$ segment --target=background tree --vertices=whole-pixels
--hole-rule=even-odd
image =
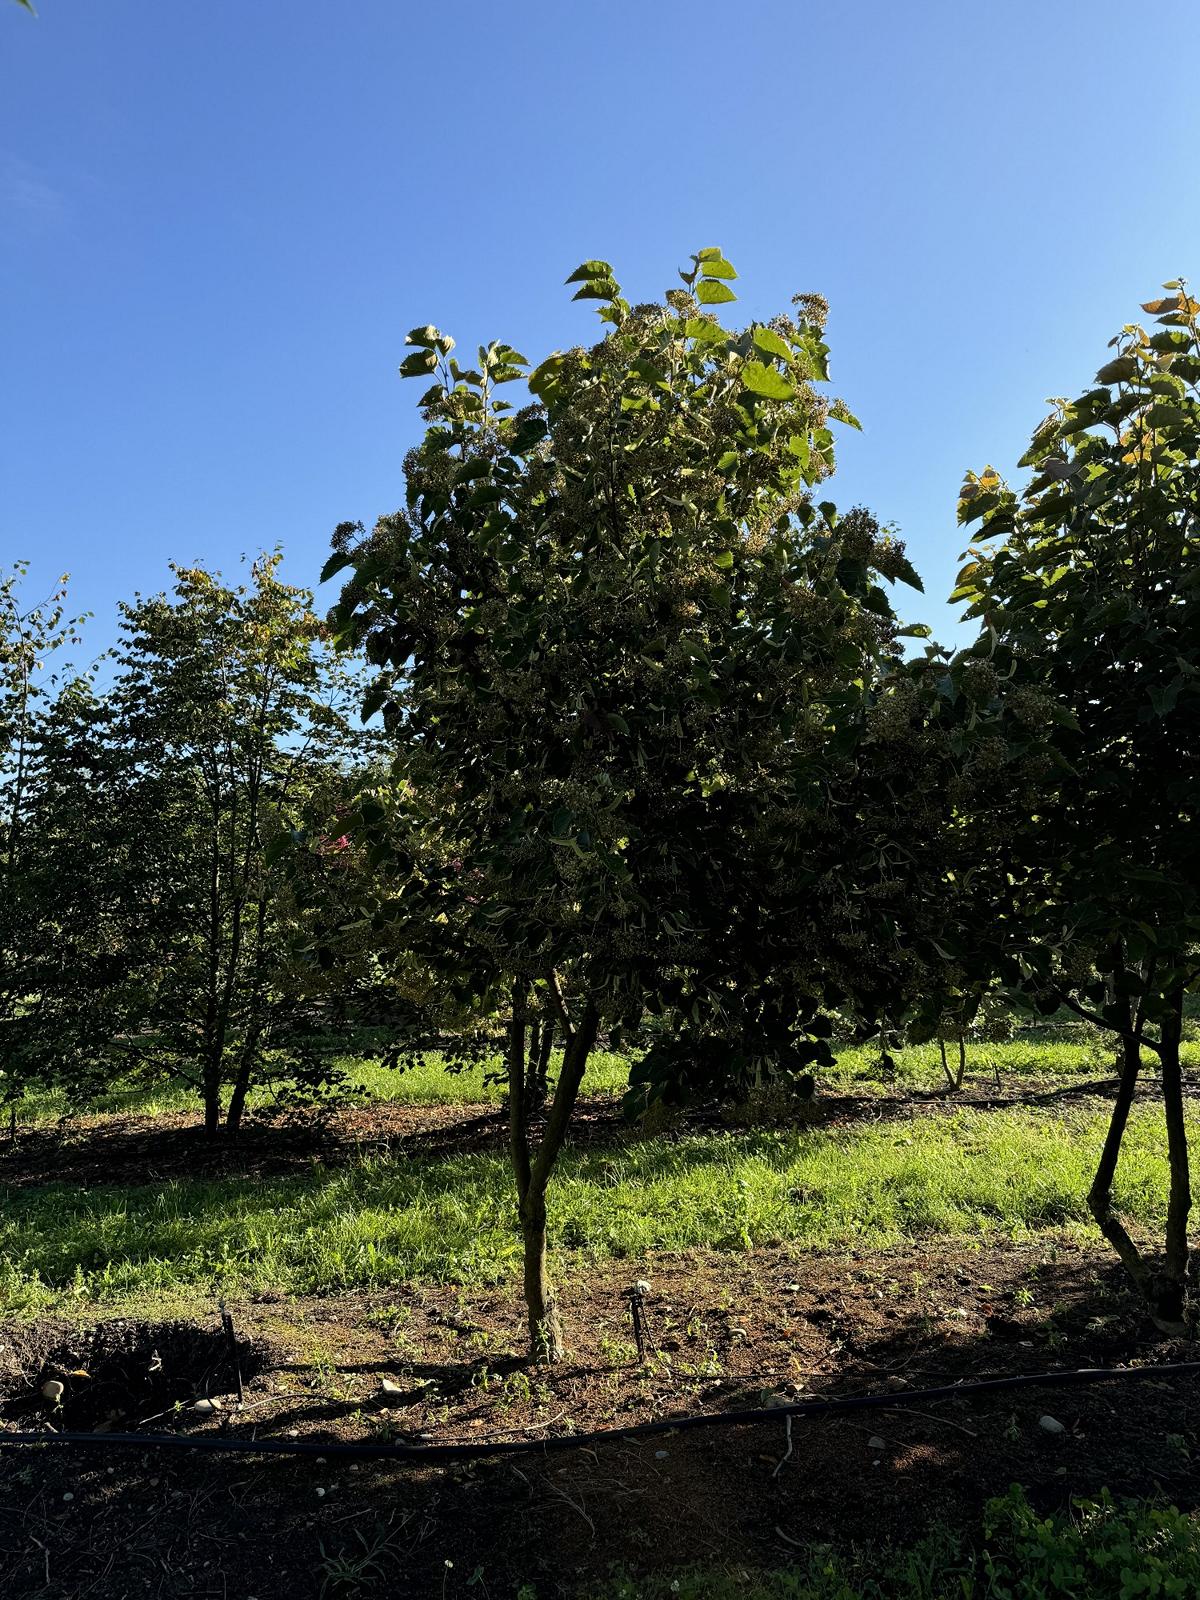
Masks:
[[[401,373],[433,380],[422,401],[429,430],[406,462],[407,508],[380,521],[368,538],[343,524],[325,575],[354,566],[335,616],[343,639],[362,644],[381,672],[366,709],[380,708],[397,753],[391,801],[363,813],[383,875],[401,883],[406,928],[441,931],[427,955],[462,997],[509,1011],[508,1080],[512,1158],[525,1251],[525,1289],[534,1351],[557,1356],[562,1333],[546,1269],[546,1191],[599,1029],[628,1034],[650,1009],[701,1026],[716,1012],[741,1011],[729,961],[713,954],[732,933],[747,942],[742,853],[769,810],[811,827],[842,725],[876,659],[894,650],[895,623],[876,574],[914,579],[901,547],[863,515],[839,521],[832,504],[813,505],[810,489],[833,469],[832,421],[854,419],[815,387],[828,378],[823,301],[799,296],[797,314],[728,332],[710,308],[732,300],[733,267],[714,248],[700,252],[664,304],[629,306],[605,262],[586,262],[572,277],[578,297],[597,300],[609,333],[597,346],[551,355],[527,376],[536,403],[512,412],[500,387],[526,377],[526,359],[499,342],[480,349],[477,368],[462,367],[436,327],[415,328]],[[790,989],[750,1005],[795,1062],[824,1053],[818,996]],[[539,1143],[533,1143],[526,1087],[549,1022],[563,1045],[562,1064]]]
[[[0,1076],[0,1097],[10,1107],[19,1099],[29,1078],[39,1076],[45,1061],[34,1037],[43,1037],[38,1017],[52,1002],[68,972],[65,943],[53,934],[56,891],[35,819],[40,803],[38,767],[57,692],[70,671],[54,663],[68,645],[79,643],[82,618],[69,619],[65,611],[66,577],[60,578],[50,596],[31,605],[21,597],[28,564],[18,563],[9,574],[0,574]],[[58,863],[66,872],[71,863]]]
[[[1119,1035],[1125,1055],[1120,1087],[1090,1200],[1093,1212],[1164,1328],[1182,1327],[1188,1278],[1189,1171],[1179,1052],[1185,995],[1198,978],[1200,930],[1200,535],[1200,307],[1178,281],[1143,308],[1157,320],[1156,332],[1130,323],[1109,345],[1115,353],[1079,400],[1057,402],[1022,461],[1035,475],[1020,497],[990,468],[964,485],[960,516],[1000,544],[973,549],[956,594],[984,624],[980,642],[963,662],[992,675],[994,689],[978,730],[1017,757],[1042,748],[1048,773],[1034,813],[1012,833],[1002,859],[1006,905],[996,961],[1014,992],[1049,1012],[1063,1006]],[[1165,1246],[1161,1262],[1149,1264],[1112,1209],[1112,1182],[1145,1048],[1158,1057],[1171,1173]]]
[[[136,873],[127,881],[125,1004],[141,1017],[148,1048],[159,1062],[195,1084],[203,1103],[206,1132],[238,1131],[251,1085],[265,1075],[312,1074],[287,1023],[297,1004],[293,941],[298,915],[287,876],[271,845],[345,780],[351,750],[363,744],[344,714],[356,694],[345,670],[328,658],[308,594],[278,580],[278,554],[254,562],[249,583],[234,589],[203,569],[177,569],[174,593],[125,606],[119,673],[112,694],[122,772],[108,799],[124,807],[133,793],[141,826]]]

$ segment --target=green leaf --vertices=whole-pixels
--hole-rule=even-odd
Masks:
[[[723,570],[727,570],[732,568],[734,564],[734,553],[730,550],[726,550],[719,553],[714,559],[714,563],[716,567]]]
[[[1160,718],[1169,714],[1175,707],[1180,692],[1183,687],[1183,678],[1177,677],[1164,685],[1154,685],[1149,688],[1149,697],[1154,710]]]
[[[742,384],[752,392],[766,398],[777,399],[787,399],[795,396],[794,386],[775,368],[756,361],[744,363],[740,376]]]
[[[546,436],[547,428],[545,421],[539,417],[531,417],[520,423],[515,429],[508,444],[513,454],[522,455],[535,446]]]
[[[528,387],[536,395],[541,397],[554,387],[566,360],[565,356],[560,352],[555,352],[540,363],[529,376]]]
[[[609,263],[601,260],[588,260],[583,263],[565,280],[566,284],[589,281],[613,276],[613,269]]]
[[[793,357],[792,349],[778,332],[772,328],[760,325],[754,328],[752,337],[754,345],[766,354],[782,359],[789,363]]]
[[[1112,384],[1127,381],[1138,374],[1139,364],[1135,356],[1123,355],[1105,364],[1096,372],[1096,382],[1103,384]]]
[[[828,413],[830,417],[856,429],[860,431],[862,427],[861,423],[857,418],[841,400],[836,400],[830,405]]]
[[[572,296],[574,300],[595,299],[610,303],[619,296],[620,286],[612,277],[589,280]]]
[[[1179,426],[1197,422],[1197,417],[1188,409],[1184,407],[1165,403],[1157,403],[1147,412],[1147,419],[1151,425],[1156,427]]]
[[[404,343],[431,350],[436,346],[440,337],[440,331],[433,325],[425,325],[412,329],[406,336]]]
[[[701,317],[688,319],[684,326],[685,335],[700,344],[729,344],[729,334],[718,322]]]
[[[410,355],[400,364],[399,371],[401,376],[406,378],[415,377],[426,377],[437,368],[437,355],[432,349],[417,351]]]
[[[923,582],[912,564],[905,556],[895,562],[897,577],[908,586],[920,593],[924,593]]]
[[[711,258],[707,258],[700,262],[700,270],[703,278],[710,279],[733,279],[737,277],[737,273],[733,265],[719,255]]]
[[[354,553],[350,551],[341,551],[333,553],[322,567],[318,582],[323,583],[354,562]]]
[[[699,302],[706,304],[714,304],[734,301],[737,296],[723,283],[709,279],[703,279],[696,286],[696,296]]]

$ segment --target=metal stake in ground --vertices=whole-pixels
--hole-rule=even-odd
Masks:
[[[648,1337],[648,1320],[644,1303],[652,1288],[647,1280],[639,1279],[626,1292],[630,1307],[633,1328],[639,1361],[645,1361]]]
[[[236,1386],[239,1404],[244,1404],[244,1392],[239,1349],[232,1316],[227,1309],[224,1300],[220,1299],[218,1303],[221,1322],[228,1345],[236,1381]]]

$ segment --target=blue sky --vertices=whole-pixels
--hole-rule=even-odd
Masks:
[[[801,289],[829,297],[834,383],[866,425],[846,439],[832,497],[898,523],[927,587],[904,608],[949,638],[954,617],[944,604],[962,541],[953,519],[964,468],[1012,468],[1049,395],[1075,392],[1103,361],[1106,341],[1168,277],[1200,277],[1200,114],[1195,0],[954,3],[614,0],[603,6],[550,3],[255,0],[219,7],[148,0],[40,0],[38,19],[0,0],[0,361],[5,401],[0,440],[0,566],[27,555],[42,586],[67,569],[97,648],[112,639],[117,599],[164,586],[167,560],[202,560],[233,573],[240,554],[283,542],[292,580],[313,583],[338,520],[371,519],[402,501],[402,456],[419,431],[414,387],[395,376],[406,328],[431,319],[469,346],[500,336],[532,356],[591,337],[599,326],[561,283],[583,257],[609,258],[631,299],[657,297],[692,250],[715,242],[738,266],[742,314],[770,316]]]

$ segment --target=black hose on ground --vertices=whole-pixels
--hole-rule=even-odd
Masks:
[[[821,1400],[808,1400],[738,1411],[692,1414],[670,1419],[542,1439],[426,1445],[353,1443],[172,1434],[65,1432],[0,1432],[0,1446],[134,1447],[149,1450],[177,1450],[232,1454],[272,1454],[300,1457],[333,1457],[431,1463],[472,1460],[498,1456],[542,1454],[701,1428],[743,1425],[786,1418],[824,1416],[861,1410],[906,1409],[912,1404],[1033,1387],[1058,1388],[1110,1381],[1200,1374],[1200,1361],[1108,1369],[1072,1369],[965,1382],[931,1388]]]

